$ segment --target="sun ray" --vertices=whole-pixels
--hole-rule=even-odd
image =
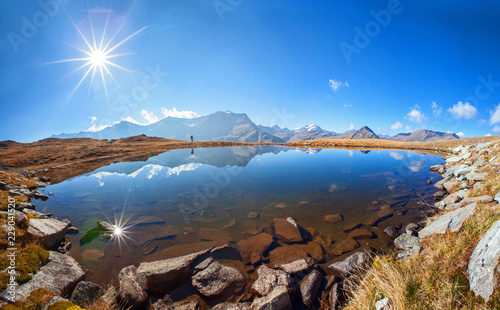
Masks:
[[[67,101],[69,101],[73,95],[85,79],[89,73],[91,71],[92,67],[89,67],[89,68],[85,74],[77,85],[68,98]]]
[[[106,55],[108,54],[115,49],[133,37],[141,32],[147,28],[147,26],[146,26],[142,28],[130,35],[126,38],[121,41],[111,48],[106,51]]]
[[[105,62],[105,63],[115,67],[123,70],[128,72],[132,72],[130,70],[123,67],[112,62],[106,61]]]

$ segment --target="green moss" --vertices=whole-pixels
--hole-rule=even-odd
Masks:
[[[23,284],[27,282],[33,278],[32,275],[28,274],[23,274],[17,277],[17,281],[19,284]]]
[[[20,306],[9,304],[7,304],[5,305],[1,307],[0,306],[0,310],[22,310],[24,309]]]
[[[65,310],[69,309],[74,310],[83,309],[68,301],[58,301],[50,306],[48,309],[49,310]]]
[[[5,273],[0,273],[0,291],[2,291],[6,289],[7,287],[7,283],[8,283],[10,279],[9,274]]]

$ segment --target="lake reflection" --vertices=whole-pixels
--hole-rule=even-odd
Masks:
[[[202,241],[216,244],[235,243],[263,231],[271,233],[271,224],[274,218],[290,216],[296,218],[300,225],[334,245],[347,237],[342,227],[355,223],[365,223],[374,217],[383,205],[389,205],[396,212],[391,221],[402,223],[421,220],[422,201],[427,200],[433,191],[427,180],[437,181],[438,175],[429,172],[429,166],[443,162],[439,156],[402,151],[361,151],[329,149],[298,149],[274,146],[233,147],[198,149],[173,150],[141,162],[118,163],[100,168],[90,173],[50,186],[46,190],[54,194],[48,201],[38,203],[38,209],[53,213],[59,219],[68,218],[81,232],[77,235],[70,235],[73,246],[70,252],[90,273],[88,279],[103,284],[116,277],[120,269],[131,264],[177,256],[197,250]],[[103,220],[126,222],[126,237],[120,249],[116,240],[107,240],[98,232],[97,221]],[[384,226],[373,226],[374,238],[362,242],[380,250],[386,250],[391,241],[382,232]],[[344,220],[337,223],[324,222],[324,216],[340,213]],[[334,256],[327,248],[326,261]]]

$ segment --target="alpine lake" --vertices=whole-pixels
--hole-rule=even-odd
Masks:
[[[275,236],[273,219],[293,217],[308,237],[302,244],[315,244],[317,250],[314,258],[319,265],[326,264],[345,254],[338,246],[349,236],[348,227],[364,228],[373,233],[371,237],[356,238],[355,245],[347,251],[369,246],[381,254],[393,250],[393,240],[382,231],[389,226],[394,226],[402,232],[407,224],[422,222],[433,201],[432,195],[435,191],[428,181],[434,183],[440,176],[429,171],[429,166],[443,163],[443,159],[438,155],[404,151],[370,151],[293,148],[277,146],[237,147],[203,148],[173,150],[140,162],[115,163],[47,187],[43,192],[51,194],[50,200],[37,202],[37,209],[52,213],[57,219],[69,219],[74,226],[80,229],[80,233],[67,235],[73,245],[69,253],[88,271],[85,279],[104,285],[117,282],[118,272],[127,266],[194,253],[210,246],[221,246],[228,243],[231,247],[218,253],[218,259],[224,260],[239,268],[250,278],[256,278],[254,268],[245,262],[238,251],[238,243],[262,232]],[[187,285],[171,293],[174,298],[182,298],[197,291]],[[99,221],[104,221],[116,227],[115,234],[111,239]],[[268,251],[287,244],[277,239]],[[266,258],[264,263],[275,264]],[[383,212],[383,218],[377,218]]]

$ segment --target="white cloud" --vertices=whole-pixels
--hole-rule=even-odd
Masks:
[[[350,104],[344,104],[344,108],[352,108],[352,105]]]
[[[140,111],[142,117],[147,120],[147,125],[155,123],[159,121],[159,118],[156,116],[155,116],[153,112],[148,112],[148,111],[143,109],[143,110]]]
[[[409,170],[410,169],[413,172],[417,172],[421,171],[424,166],[424,162],[422,161],[413,161],[405,164]]]
[[[493,136],[491,135],[493,134],[489,133],[485,136]]]
[[[464,103],[460,101],[456,104],[452,106],[454,107],[449,108],[447,111],[457,118],[461,118],[470,119],[475,118],[477,115],[477,109],[468,102]]]
[[[456,135],[460,137],[461,138],[467,137],[466,136],[464,132],[457,132]]]
[[[500,126],[497,125],[496,124],[492,130],[494,133],[500,133]]]
[[[352,123],[350,123],[350,125],[348,129],[349,130],[353,130],[354,128],[354,124]]]
[[[134,124],[141,125],[145,125],[143,124],[142,124],[137,121],[131,117],[130,116],[126,116],[128,117],[121,119],[124,121],[126,121]]]
[[[407,133],[411,132],[411,128],[408,124],[406,127],[406,133]]]
[[[500,102],[495,108],[495,109],[496,110],[492,111],[490,119],[490,125],[494,125],[495,124],[500,123]]]
[[[391,131],[394,130],[398,130],[402,128],[403,124],[400,122],[396,122],[395,124],[391,125],[390,129]]]
[[[439,118],[441,116],[442,112],[442,107],[440,107],[437,103],[433,101],[431,105],[432,107],[433,113],[436,118]]]
[[[344,82],[332,79],[330,79],[328,83],[333,92],[337,92],[341,87],[350,87],[349,83],[346,81]]]
[[[427,119],[424,114],[420,111],[420,107],[417,105],[415,105],[411,110],[405,117],[405,119],[407,119],[412,122],[418,123],[422,123],[426,121]]]
[[[91,121],[91,125],[93,125],[85,131],[90,132],[95,132],[100,131],[113,125],[117,124],[119,122],[114,122],[113,124],[109,125],[99,125],[97,121],[97,117],[93,116],[90,117]]]
[[[179,111],[174,107],[170,110],[164,107],[162,107],[161,110],[165,118],[168,117],[185,118],[190,119],[200,117],[196,112],[192,111]]]
[[[404,155],[402,153],[391,151],[389,151],[389,155],[396,160],[400,160],[404,159]]]

